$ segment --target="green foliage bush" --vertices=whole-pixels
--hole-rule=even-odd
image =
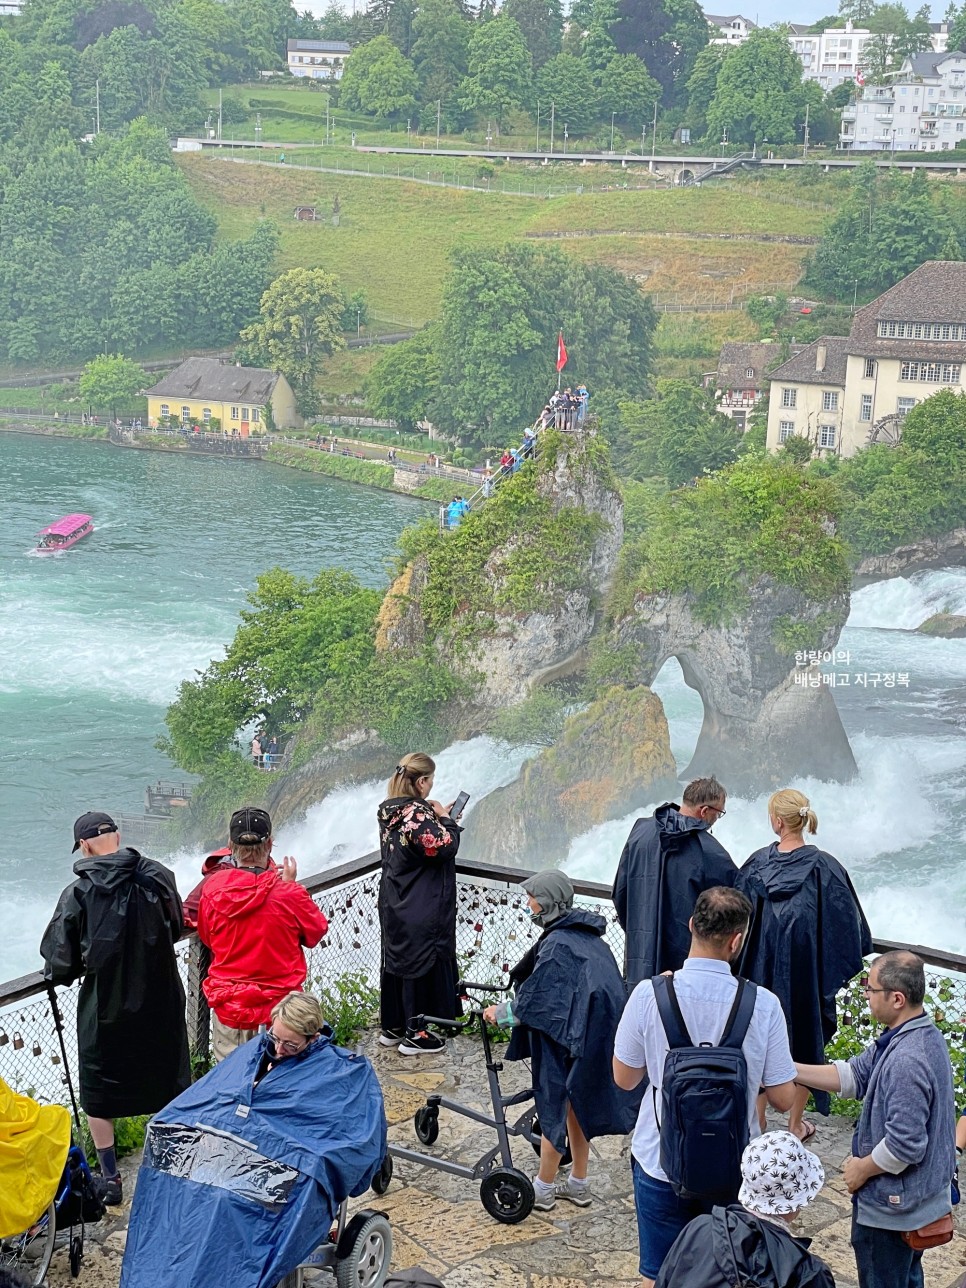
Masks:
[[[842,503],[839,489],[828,480],[812,478],[793,464],[770,457],[747,457],[690,487],[670,493],[657,506],[646,535],[624,548],[611,611],[616,614],[629,609],[637,592],[666,591],[691,594],[697,615],[708,624],[726,624],[748,605],[750,585],[764,575],[822,601],[846,590],[850,580],[846,545],[834,530]]]
[[[603,524],[599,517],[574,508],[555,509],[550,500],[540,495],[535,485],[540,471],[553,469],[560,440],[556,434],[543,435],[540,462],[530,462],[501,485],[492,500],[467,516],[456,530],[441,534],[434,519],[403,532],[400,542],[401,566],[425,555],[428,579],[419,603],[430,633],[447,636],[457,648],[493,628],[498,613],[526,611],[552,612],[567,594],[584,583],[585,561]]]
[[[326,1023],[332,1028],[335,1042],[339,1046],[348,1047],[354,1044],[363,1031],[375,1023],[378,1017],[380,997],[379,991],[363,971],[345,973],[327,985],[316,979],[315,985]]]
[[[541,687],[523,702],[499,712],[490,727],[490,734],[515,746],[553,746],[557,741],[573,705],[566,697],[550,687]]]

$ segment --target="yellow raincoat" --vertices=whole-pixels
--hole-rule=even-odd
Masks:
[[[65,1167],[70,1140],[70,1114],[65,1107],[43,1105],[16,1093],[0,1077],[0,1239],[25,1231],[39,1219],[55,1196]]]

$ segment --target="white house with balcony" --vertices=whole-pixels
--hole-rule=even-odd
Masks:
[[[709,43],[713,45],[734,46],[742,43],[747,39],[751,32],[757,29],[757,24],[751,20],[739,14],[731,15],[718,15],[705,13],[705,17],[711,29]]]
[[[339,80],[342,76],[345,62],[351,51],[350,43],[343,41],[338,41],[303,39],[288,39],[287,44],[287,64],[289,73],[295,77],[328,80]]]
[[[816,454],[831,453],[851,456],[870,441],[898,442],[904,417],[919,402],[944,388],[966,392],[966,262],[928,261],[854,315],[849,337],[823,337],[771,372],[767,444],[772,451],[792,436],[809,437]]]
[[[848,21],[841,27],[828,28],[820,33],[814,33],[801,24],[790,24],[788,40],[803,65],[803,79],[816,81],[826,92],[844,83],[853,81],[862,68],[865,47],[872,34],[868,28],[856,28]]]
[[[853,151],[950,151],[960,139],[966,140],[966,52],[948,51],[940,54],[920,53],[906,59],[890,84],[864,86],[857,100],[843,109],[840,136],[840,147]]]

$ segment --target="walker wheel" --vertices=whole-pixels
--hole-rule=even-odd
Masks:
[[[83,1255],[83,1241],[81,1236],[75,1235],[70,1239],[69,1250],[69,1262],[71,1278],[75,1279],[79,1277]]]
[[[481,1202],[488,1214],[501,1223],[514,1224],[521,1222],[529,1215],[534,1205],[535,1195],[531,1180],[522,1172],[514,1168],[499,1167],[494,1169],[485,1176],[480,1187]]]
[[[393,1159],[391,1154],[387,1153],[379,1169],[374,1176],[371,1182],[371,1188],[376,1195],[380,1196],[386,1193],[393,1175]]]
[[[414,1126],[417,1137],[425,1145],[432,1146],[439,1137],[438,1107],[434,1106],[424,1105],[417,1110],[414,1119]]]

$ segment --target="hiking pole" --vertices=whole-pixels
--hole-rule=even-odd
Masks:
[[[81,1126],[79,1111],[70,1071],[70,1065],[65,1042],[62,1017],[57,1000],[55,987],[51,981],[47,980],[45,985],[51,1008],[54,1023],[64,1064],[65,1077],[73,1110],[74,1119],[78,1135],[78,1143],[83,1147],[84,1136]]]

